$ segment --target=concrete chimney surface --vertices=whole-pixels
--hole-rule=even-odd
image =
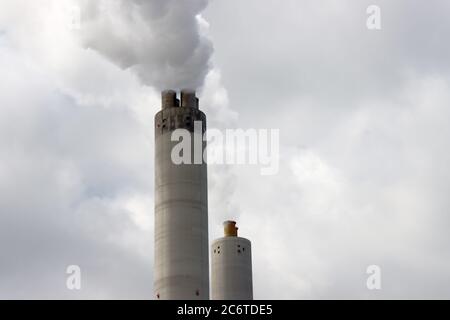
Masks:
[[[212,243],[211,250],[211,299],[216,300],[253,300],[252,264],[251,243],[248,239],[237,236],[237,229],[235,221],[226,221],[224,224],[224,237],[217,239]]]
[[[206,163],[198,164],[183,164],[177,165],[172,162],[171,155],[172,148],[179,142],[171,142],[171,135],[175,129],[187,129],[191,134],[191,140],[193,144],[194,126],[194,121],[201,121],[203,133],[206,129],[206,115],[190,103],[195,98],[195,92],[191,95],[184,95],[184,107],[179,107],[176,102],[176,92],[169,90],[162,93],[162,110],[155,115],[155,248],[154,271],[154,293],[156,299],[181,300],[209,299],[209,261],[207,183],[207,168]],[[207,147],[204,142],[202,148]]]

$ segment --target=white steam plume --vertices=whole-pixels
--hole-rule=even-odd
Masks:
[[[210,60],[213,50],[211,42],[201,30],[201,19],[200,14],[207,4],[208,0],[103,0],[99,1],[85,0],[79,0],[82,5],[81,16],[81,35],[84,46],[95,50],[122,68],[133,70],[145,84],[159,89],[172,88],[176,89],[187,88],[195,89],[201,87],[210,69]]]

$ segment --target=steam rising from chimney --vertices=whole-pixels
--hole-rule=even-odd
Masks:
[[[211,42],[201,30],[203,24],[199,13],[207,6],[208,0],[102,0],[98,1],[82,0],[81,38],[84,46],[95,50],[122,68],[133,70],[145,84],[159,89],[172,88],[178,89],[185,88],[197,88],[201,87],[210,68],[210,60],[213,50]]]

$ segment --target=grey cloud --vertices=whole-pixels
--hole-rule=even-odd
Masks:
[[[447,163],[449,84],[448,43],[443,41],[450,27],[447,21],[448,3],[444,1],[377,1],[382,11],[382,31],[370,31],[365,28],[367,6],[373,2],[332,1],[319,5],[313,1],[286,1],[282,5],[274,1],[266,1],[264,6],[258,6],[256,2],[213,2],[204,15],[212,23],[211,32],[216,49],[215,60],[223,69],[223,80],[228,90],[231,106],[240,111],[239,125],[244,127],[279,128],[281,135],[281,159],[279,176],[261,177],[244,168],[236,172],[237,180],[234,201],[239,202],[241,234],[253,240],[256,298],[448,298],[450,284],[447,269],[450,259],[446,251],[449,241],[445,228],[450,221],[445,213],[450,205],[442,190],[448,190],[449,172]],[[376,292],[367,290],[365,268],[371,264],[380,264],[383,274],[383,290]],[[240,6],[240,12],[232,22],[227,19],[234,11],[234,6]],[[229,37],[235,27],[241,32]]]
[[[445,22],[449,4],[441,0],[425,2],[419,1],[376,1],[382,11],[382,29],[378,32],[366,30],[366,8],[373,3],[369,1],[328,1],[320,7],[313,1],[288,1],[281,5],[276,1],[268,0],[261,6],[259,1],[252,0],[244,3],[214,2],[206,12],[206,18],[212,21],[211,33],[215,40],[215,58],[223,68],[223,78],[234,107],[239,110],[245,110],[254,106],[255,111],[260,109],[260,105],[271,104],[277,110],[290,103],[295,103],[299,97],[319,99],[330,108],[353,108],[363,97],[372,98],[396,93],[408,72],[438,73],[449,70],[448,56],[450,48],[444,39],[449,32],[449,25]],[[234,7],[240,7],[239,14],[235,14]],[[246,113],[242,113],[243,120],[247,120]]]
[[[125,106],[100,107],[96,104],[78,104],[74,98],[55,88],[50,76],[42,77],[35,64],[28,64],[16,55],[14,50],[2,48],[2,72],[10,81],[0,84],[0,94],[2,101],[0,124],[0,240],[0,297],[6,299],[52,298],[56,299],[105,298],[152,298],[152,229],[142,225],[135,218],[136,212],[152,210],[152,148],[147,136],[147,130]],[[82,271],[82,291],[68,291],[65,285],[67,265],[78,264]]]

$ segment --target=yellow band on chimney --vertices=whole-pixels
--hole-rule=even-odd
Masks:
[[[224,233],[225,237],[237,237],[238,235],[238,229],[236,226],[236,222],[234,221],[226,221],[223,223],[224,227]]]

